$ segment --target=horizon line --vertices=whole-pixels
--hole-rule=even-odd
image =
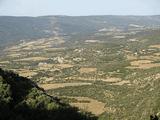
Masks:
[[[146,14],[142,15],[138,15],[134,14],[136,15],[130,14],[126,15],[120,14],[122,15],[118,14],[110,14],[106,15],[108,14],[104,15],[106,14],[102,15],[98,14],[100,15],[96,14],[98,15],[67,15],[59,14],[57,15],[39,15],[35,16],[29,15],[0,15],[0,17],[50,17],[54,16],[57,17],[55,16],[69,17],[85,17],[100,16],[132,16],[143,17],[147,16],[145,17],[150,16],[160,16],[160,14],[152,14],[144,15]]]

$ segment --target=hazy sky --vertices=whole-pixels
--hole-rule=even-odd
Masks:
[[[155,15],[159,14],[160,16],[160,0],[0,0],[0,15],[4,15],[21,16],[32,16],[51,15],[70,15],[74,16],[89,15]]]

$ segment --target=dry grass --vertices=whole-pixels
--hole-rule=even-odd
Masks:
[[[42,81],[42,83],[45,83],[50,82],[54,80],[54,77],[42,77],[40,78]]]
[[[154,53],[155,56],[159,56],[160,58],[160,52],[156,53]]]
[[[49,52],[59,51],[67,49],[65,48],[45,48],[47,49],[43,49]]]
[[[35,46],[28,46],[22,49],[25,50],[33,50],[40,49],[44,49],[48,47],[51,47],[49,46],[42,45],[39,45]]]
[[[17,53],[18,54],[12,54],[12,53],[6,56],[11,57],[18,57],[22,55]]]
[[[125,81],[115,82],[117,83],[112,83],[112,85],[117,85],[121,86],[125,84],[130,85],[130,81],[127,81],[123,80]]]
[[[19,73],[20,76],[31,78],[33,76],[37,75],[37,72],[29,70],[24,69],[20,69],[18,70],[14,70]]]
[[[157,48],[160,49],[160,44],[156,44],[158,45],[150,45],[149,47],[153,48]]]
[[[114,36],[113,38],[119,39],[126,38],[126,36]]]
[[[147,60],[138,60],[136,61],[132,61],[131,64],[133,66],[138,66],[146,64],[149,64],[153,61]]]
[[[117,78],[111,77],[112,78],[101,79],[99,80],[106,82],[117,82],[121,81],[121,78]]]
[[[68,64],[55,64],[55,67],[62,69],[74,67],[74,65]]]
[[[28,58],[27,58],[15,60],[13,61],[32,61],[30,62],[35,61],[44,61],[49,59],[50,58],[40,57],[30,57]]]
[[[99,115],[106,111],[105,105],[106,104],[99,101],[89,98],[85,97],[71,97],[77,99],[77,102],[75,103],[70,103],[71,105],[79,108],[83,110],[88,111],[96,115]],[[85,102],[86,101],[88,102]]]
[[[159,57],[160,54],[156,53],[152,54],[154,55],[146,56],[142,56],[138,57],[141,59],[152,60],[150,61],[155,60],[160,60],[160,55]]]
[[[136,56],[132,55],[127,55],[126,58],[127,56],[127,60],[137,60],[138,58]]]
[[[14,47],[6,48],[4,51],[16,52],[20,52],[20,50],[18,46],[12,46]]]
[[[13,46],[4,50],[5,51],[18,52],[22,50],[28,51],[32,50],[36,50],[43,49],[41,50],[46,49],[52,47],[53,45],[57,45],[61,44],[65,42],[62,37],[50,37],[52,38],[37,39],[36,41],[24,42],[20,44]]]
[[[101,78],[89,77],[85,78],[87,77],[68,77],[64,79],[67,80],[74,80],[87,81],[100,81],[112,83],[113,82],[120,82],[121,80],[121,78],[110,77],[106,78]]]
[[[131,66],[129,66],[126,68],[133,69],[138,69],[136,68],[141,69],[149,69],[155,67],[160,67],[160,63],[151,63],[154,61],[148,60],[136,60],[138,61],[133,61],[131,62]]]
[[[9,64],[11,62],[7,61],[0,61],[0,64]]]
[[[100,43],[102,41],[98,40],[85,40],[86,43]]]
[[[93,78],[89,77],[85,78],[86,77],[81,77],[75,76],[77,77],[71,76],[73,77],[68,77],[64,79],[67,80],[78,80],[83,81],[81,80],[88,81],[94,81],[98,79],[91,77]]]
[[[88,85],[92,85],[92,83],[56,83],[52,84],[40,84],[39,86],[43,88],[44,90],[48,90],[60,88],[74,86],[81,86]]]
[[[46,64],[48,63],[44,64],[43,63],[40,65],[38,65],[38,69],[41,70],[49,70],[53,68],[54,64]]]
[[[86,73],[96,72],[97,70],[97,68],[80,68],[79,71],[81,74]]]

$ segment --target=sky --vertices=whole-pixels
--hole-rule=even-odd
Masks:
[[[0,0],[0,16],[35,16],[54,15],[61,15],[78,16],[97,15],[160,15],[160,0]]]

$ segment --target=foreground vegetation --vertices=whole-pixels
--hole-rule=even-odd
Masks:
[[[64,103],[63,103],[57,98],[52,97],[48,95],[33,82],[27,78],[21,77],[16,74],[12,73],[13,72],[4,71],[0,68],[0,119],[3,120],[66,120],[64,119],[71,120],[96,120],[97,118],[89,113],[81,112],[76,108],[70,106]]]

